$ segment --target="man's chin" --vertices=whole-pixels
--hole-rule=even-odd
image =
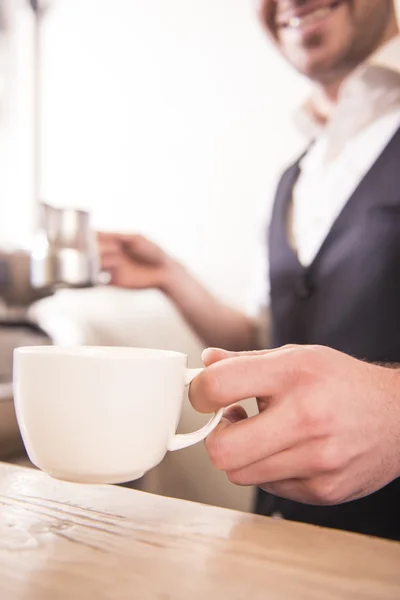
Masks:
[[[284,54],[286,59],[296,71],[312,81],[324,84],[331,84],[336,80],[341,78],[340,69],[336,63],[332,58],[321,53],[311,53],[309,54],[298,52],[294,57],[293,54]]]

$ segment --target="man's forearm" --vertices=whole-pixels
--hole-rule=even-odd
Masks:
[[[187,322],[204,343],[208,346],[221,347],[231,350],[250,350],[257,348],[257,322],[244,314],[222,303],[206,290],[204,286],[185,270],[183,266],[178,263],[171,261],[165,272],[165,276],[161,289],[173,302]]]

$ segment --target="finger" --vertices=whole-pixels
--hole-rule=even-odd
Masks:
[[[267,484],[260,486],[264,491],[277,497],[291,500],[305,504],[309,504],[310,496],[304,486],[302,480],[287,480],[285,481]]]
[[[243,352],[233,352],[218,348],[208,348],[203,351],[202,356],[202,360],[206,367],[207,366],[228,358],[235,358],[243,356],[257,356],[269,354],[277,351],[298,348],[298,346],[294,345],[288,345],[281,348],[259,350]]]
[[[134,234],[121,233],[117,231],[108,231],[100,230],[96,232],[97,239],[106,240],[104,241],[111,240],[119,240],[128,239],[134,237]]]
[[[233,353],[222,349],[212,348],[206,348],[202,353],[201,357],[203,364],[207,367],[214,363],[218,362],[227,358],[233,357],[232,355]]]
[[[97,241],[105,241],[111,238],[114,234],[110,233],[112,232],[101,231],[97,231],[96,234]]]
[[[239,485],[259,485],[294,479],[301,479],[314,477],[324,471],[321,457],[321,443],[318,439],[315,443],[311,444],[298,445],[243,467],[231,470],[227,473],[230,480]]]
[[[121,244],[115,240],[108,240],[106,241],[98,242],[98,249],[101,255],[104,254],[110,253],[121,252]]]
[[[102,245],[115,244],[119,243],[119,236],[117,233],[113,232],[106,232],[100,231],[96,233],[97,244]]]
[[[245,410],[242,406],[238,405],[233,405],[225,410],[221,421],[212,433],[214,435],[220,434],[224,430],[232,424],[248,418],[248,416]]]
[[[226,407],[232,404],[252,397],[269,396],[281,394],[293,384],[293,379],[300,369],[296,356],[296,350],[283,349],[260,355],[242,355],[236,358],[229,358],[220,361],[206,368],[192,383],[189,395],[191,403],[197,411],[207,413],[212,412],[222,407]]]
[[[107,269],[112,269],[119,266],[121,263],[121,256],[122,255],[117,252],[107,252],[107,254],[102,254],[100,258],[101,265],[102,269],[109,270]]]
[[[116,269],[109,271],[108,270],[109,278],[108,285],[120,288],[129,289],[131,289],[131,286],[127,283],[125,278],[121,275],[117,267]]]
[[[305,434],[303,430],[297,426],[292,412],[287,412],[282,405],[276,405],[259,415],[232,423],[222,429],[216,429],[208,437],[206,443],[206,449],[214,466],[218,469],[228,472],[232,472],[247,468],[276,454],[285,451],[302,442]],[[264,482],[265,478],[261,477],[262,470],[258,464],[258,469],[251,471],[245,483],[247,486],[252,476],[260,477],[259,482]]]
[[[224,419],[229,421],[232,424],[248,418],[246,410],[240,405],[233,405],[224,410]]]
[[[141,260],[148,264],[157,265],[163,261],[164,257],[163,251],[155,244],[146,238],[140,235],[132,235],[121,239],[123,249],[127,254],[136,259]]]

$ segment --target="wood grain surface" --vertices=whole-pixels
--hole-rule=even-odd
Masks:
[[[400,599],[400,544],[356,535],[260,517],[153,495],[113,486],[85,486],[56,481],[36,470],[0,463],[0,600],[99,600],[106,599],[211,600],[216,599],[247,600],[266,599],[271,600]]]

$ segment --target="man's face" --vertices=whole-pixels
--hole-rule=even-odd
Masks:
[[[299,71],[311,79],[324,84],[334,83],[345,76],[372,53],[382,40],[389,25],[394,18],[393,0],[260,0],[260,12],[263,24],[288,61]]]

